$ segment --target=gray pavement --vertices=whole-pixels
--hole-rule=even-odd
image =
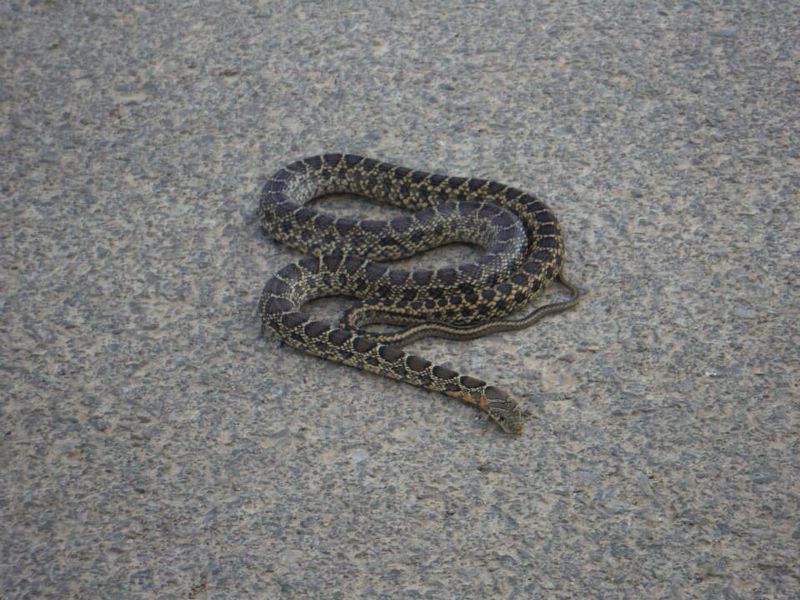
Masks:
[[[800,235],[800,6],[795,2],[431,2],[81,3],[13,0],[0,4],[0,288],[0,595],[4,598],[790,598],[800,596],[799,313]],[[350,151],[417,168],[496,179],[539,194],[566,227],[568,273],[588,294],[580,307],[528,330],[462,343],[433,340],[414,343],[415,351],[523,396],[532,415],[521,438],[505,436],[469,405],[300,354],[260,335],[256,306],[263,281],[296,254],[261,235],[255,216],[259,187],[269,173],[289,160],[325,151]]]

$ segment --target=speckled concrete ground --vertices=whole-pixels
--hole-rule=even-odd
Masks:
[[[798,347],[800,60],[798,3],[605,2],[385,3],[101,3],[78,9],[75,3],[9,1],[0,5],[2,216],[2,297],[0,483],[0,596],[7,597],[497,598],[790,598],[800,594]],[[260,337],[256,303],[265,277],[296,255],[263,237],[254,216],[260,182],[285,161],[327,150],[348,150],[419,168],[492,178],[539,193],[553,208],[567,229],[569,273],[589,294],[579,308],[526,331],[465,343],[421,341],[415,351],[526,396],[534,416],[521,439],[505,436],[469,407],[420,390],[305,356]]]

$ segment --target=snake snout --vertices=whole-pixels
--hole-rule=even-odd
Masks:
[[[504,431],[514,434],[520,434],[522,430],[522,415],[519,406],[516,401],[505,392],[493,386],[487,386],[483,392],[486,403],[486,411],[491,417]]]

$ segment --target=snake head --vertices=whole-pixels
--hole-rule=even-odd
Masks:
[[[481,398],[480,405],[495,422],[507,433],[518,435],[522,432],[522,415],[519,406],[516,401],[503,391],[493,386],[488,386],[481,392]]]

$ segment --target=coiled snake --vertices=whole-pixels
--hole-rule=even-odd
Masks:
[[[353,155],[327,154],[297,161],[282,168],[263,186],[259,214],[264,231],[307,255],[282,269],[266,283],[259,305],[264,331],[272,330],[288,345],[321,357],[462,399],[486,412],[505,432],[520,434],[523,418],[517,401],[507,393],[480,380],[406,352],[399,347],[427,335],[468,340],[491,333],[526,328],[544,316],[568,309],[578,303],[578,291],[560,274],[564,249],[560,228],[554,215],[541,201],[517,189],[491,181],[431,174]],[[351,193],[416,212],[386,221],[340,217],[305,205],[312,198],[333,193]],[[397,260],[453,241],[480,245],[485,252],[475,263],[437,269],[393,270],[382,261]],[[333,295],[348,295],[359,299],[338,325],[310,318],[301,308],[308,300]],[[570,300],[542,306],[523,319],[506,318],[513,310],[526,303],[552,280],[559,280],[572,294]],[[406,325],[398,334],[374,334],[362,327],[373,322]]]

